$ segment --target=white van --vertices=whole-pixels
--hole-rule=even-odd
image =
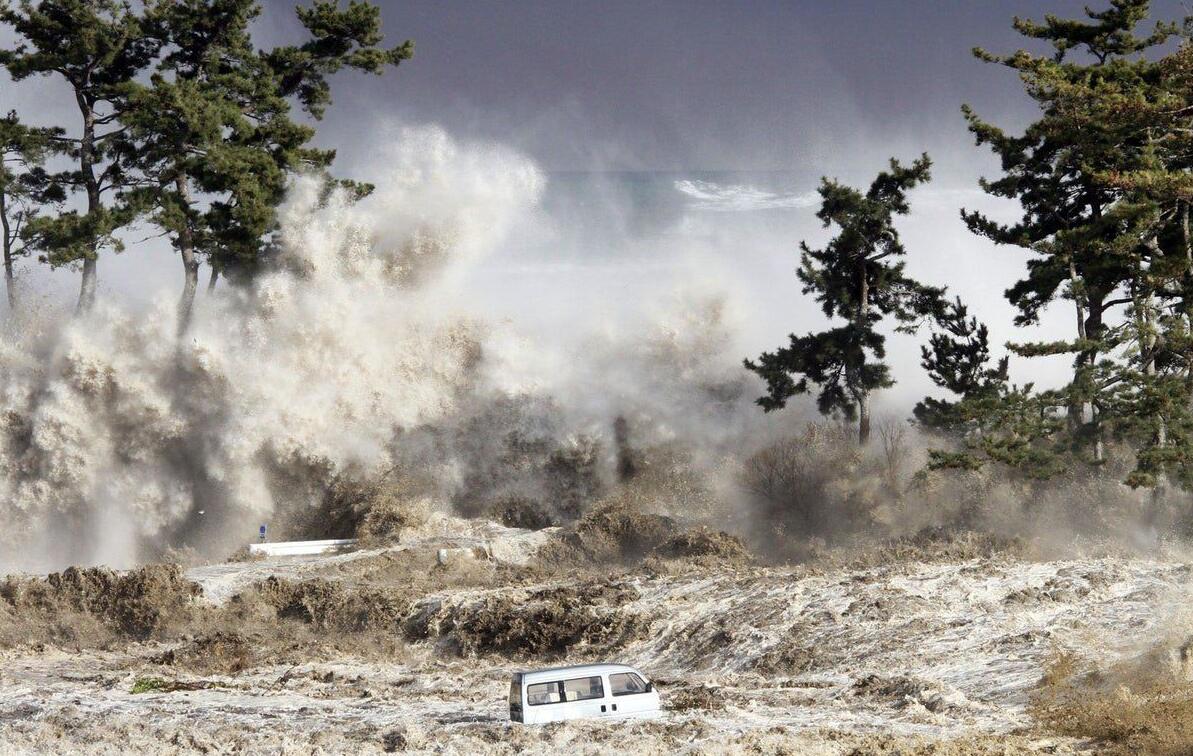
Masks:
[[[531,671],[516,672],[512,676],[509,695],[511,721],[533,724],[581,718],[656,717],[660,711],[660,698],[653,684],[639,671],[629,666],[612,664],[598,664]]]

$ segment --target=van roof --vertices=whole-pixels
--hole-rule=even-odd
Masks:
[[[620,664],[601,663],[597,664],[559,667],[533,670],[524,670],[516,673],[522,675],[523,682],[532,682],[556,679],[564,679],[569,676],[579,676],[623,672],[633,672],[642,675],[636,668]]]

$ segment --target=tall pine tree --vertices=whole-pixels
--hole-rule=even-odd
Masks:
[[[1102,92],[1140,82],[1155,65],[1145,54],[1165,42],[1177,31],[1172,24],[1157,24],[1152,32],[1141,37],[1134,31],[1148,16],[1148,0],[1113,0],[1105,11],[1086,10],[1086,20],[1070,20],[1048,15],[1043,23],[1015,18],[1013,27],[1026,37],[1047,42],[1053,51],[1039,56],[1022,50],[1003,57],[975,49],[978,58],[1014,69],[1041,115],[1017,137],[979,118],[968,105],[963,110],[978,144],[989,146],[1001,159],[1003,176],[981,183],[991,195],[1017,200],[1024,210],[1019,222],[1003,225],[978,212],[961,212],[971,230],[999,244],[1030,250],[1026,276],[1007,291],[1007,298],[1018,308],[1017,325],[1037,325],[1042,309],[1058,299],[1071,300],[1076,315],[1073,339],[1012,345],[1024,357],[1074,354],[1073,378],[1063,390],[1048,394],[1068,412],[1068,438],[1076,454],[1096,463],[1102,461],[1106,418],[1122,379],[1114,360],[1124,349],[1126,328],[1137,317],[1147,320],[1146,245],[1140,241],[1138,209],[1122,202],[1121,192],[1104,179],[1122,165],[1125,133],[1110,122],[1090,121],[1087,109],[1075,108],[1075,92]]]
[[[1137,59],[1119,67],[1114,75],[1074,82],[1058,94],[1058,102],[1083,129],[1102,134],[1115,147],[1117,161],[1094,172],[1094,179],[1118,196],[1112,214],[1118,221],[1119,236],[1114,250],[1131,264],[1132,276],[1123,286],[1131,301],[1121,327],[1125,355],[1111,375],[1115,383],[1107,413],[1117,437],[1130,441],[1136,452],[1136,465],[1127,482],[1162,489],[1171,477],[1187,487],[1193,483],[1193,337],[1193,240],[1190,236],[1189,204],[1193,197],[1193,130],[1189,129],[1193,106],[1193,49],[1186,35],[1177,50],[1157,59]]]
[[[929,180],[931,162],[926,153],[907,167],[892,159],[888,170],[878,174],[865,192],[825,178],[818,190],[822,201],[817,216],[826,227],[835,225],[840,231],[823,249],[815,250],[801,242],[802,258],[798,276],[803,284],[803,292],[813,294],[827,317],[844,319],[846,324],[804,336],[791,335],[788,346],[761,355],[757,361],[746,360],[744,365],[767,381],[769,393],[757,401],[767,411],[783,408],[790,397],[809,392],[813,385],[819,388],[818,407],[822,414],[837,414],[858,422],[858,442],[866,444],[870,436],[870,398],[873,391],[894,385],[885,358],[885,336],[877,330],[884,319],[892,316],[905,331],[926,315],[940,311],[943,290],[915,282],[904,273],[906,251],[893,224],[895,216],[909,213],[907,191]]]
[[[380,9],[369,3],[353,2],[344,8],[329,2],[298,8],[298,15],[311,38],[306,44],[258,54],[252,43],[250,25],[261,9],[255,0],[163,0],[150,6],[149,16],[160,34],[165,53],[149,85],[129,84],[129,108],[123,118],[137,147],[133,161],[144,178],[137,195],[152,207],[151,219],[169,234],[183,261],[184,285],[179,307],[179,328],[184,332],[191,318],[202,254],[216,267],[251,266],[259,257],[276,222],[275,210],[285,191],[287,178],[297,172],[322,172],[333,162],[334,151],[310,148],[315,129],[293,121],[289,98],[294,98],[317,120],[330,102],[330,87],[325,76],[346,67],[378,73],[411,56],[411,42],[391,50],[381,50]]]
[[[13,111],[0,120],[0,241],[2,245],[4,275],[9,311],[15,313],[18,307],[14,271],[16,260],[30,251],[27,241],[29,224],[36,219],[44,206],[61,202],[65,197],[57,178],[47,173],[44,167],[45,160],[53,152],[62,133],[59,129],[30,127],[21,123]]]
[[[0,62],[17,82],[31,76],[58,76],[69,86],[79,111],[79,129],[65,141],[78,166],[65,183],[69,188],[82,194],[86,208],[37,219],[37,236],[45,256],[52,265],[81,263],[82,275],[77,311],[86,312],[93,306],[96,295],[98,260],[101,250],[123,248],[115,233],[134,219],[136,212],[120,198],[129,178],[122,156],[127,154],[125,129],[117,124],[123,110],[125,89],[154,59],[160,44],[147,30],[140,10],[125,0],[23,0],[17,5],[0,0],[0,22],[11,27],[18,37],[14,48],[0,50]]]

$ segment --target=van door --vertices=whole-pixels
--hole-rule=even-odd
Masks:
[[[609,703],[606,699],[606,691],[603,678],[599,675],[564,680],[561,684],[568,719],[575,718],[585,718],[607,716],[610,712]]]
[[[526,686],[527,721],[536,723],[605,716],[611,711],[605,697],[605,684],[600,675],[532,683]]]
[[[608,677],[611,706],[611,713],[615,716],[631,717],[652,715],[658,712],[660,707],[658,694],[641,676],[633,672],[621,672],[619,673],[610,673]]]

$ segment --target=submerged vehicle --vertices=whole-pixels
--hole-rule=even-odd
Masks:
[[[657,716],[660,711],[659,695],[653,684],[639,671],[629,666],[614,664],[597,664],[517,672],[512,675],[509,696],[511,721],[533,724],[584,718],[646,718]]]

